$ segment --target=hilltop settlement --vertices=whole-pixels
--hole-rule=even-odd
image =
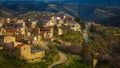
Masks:
[[[45,57],[45,53],[46,53],[45,49],[49,49],[48,48],[44,46],[48,44],[44,41],[54,41],[56,38],[56,36],[60,36],[67,32],[71,30],[81,32],[81,28],[80,24],[78,24],[75,20],[75,18],[67,14],[61,13],[37,13],[29,12],[29,13],[21,15],[17,16],[19,17],[5,18],[0,17],[0,49],[5,51],[9,51],[13,53],[10,55],[24,60],[28,62],[40,62],[43,57]],[[38,46],[43,46],[43,48],[39,49],[35,47]]]

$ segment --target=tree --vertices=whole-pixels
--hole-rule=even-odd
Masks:
[[[81,25],[81,29],[85,29],[86,26],[85,25],[84,21],[81,19],[77,17],[75,17],[75,21],[79,23]]]

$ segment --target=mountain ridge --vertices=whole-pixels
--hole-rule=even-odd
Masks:
[[[109,18],[113,18],[117,16],[120,16],[120,7],[116,6],[112,6],[106,5],[107,6],[101,5],[103,6],[99,5],[92,5],[86,4],[88,5],[79,4],[79,1],[78,3],[74,1],[65,1],[67,2],[61,1],[62,2],[58,1],[59,2],[55,1],[54,2],[52,1],[48,2],[42,1],[37,1],[39,2],[34,1],[24,2],[22,3],[18,1],[14,1],[16,2],[11,4],[9,2],[8,5],[5,1],[5,4],[2,5],[1,3],[0,7],[1,6],[5,8],[0,8],[0,12],[1,11],[3,10],[6,11],[4,12],[9,12],[12,14],[10,15],[16,15],[24,13],[30,11],[43,11],[41,12],[45,11],[58,13],[56,12],[64,12],[70,14],[70,15],[79,17],[83,19],[84,20],[88,21],[90,20],[103,24],[105,23],[106,24],[104,20],[100,20],[103,19],[109,20]],[[1,16],[7,16],[7,14],[3,13],[1,13]],[[116,24],[120,26],[120,23]],[[3,9],[8,9],[9,10],[5,10]],[[108,23],[107,23],[108,25],[110,24]],[[10,11],[15,11],[13,12]],[[8,16],[10,16],[9,14]],[[118,20],[117,22],[119,22]],[[110,26],[112,26],[111,24]]]

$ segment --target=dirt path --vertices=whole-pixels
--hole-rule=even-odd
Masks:
[[[57,65],[61,64],[67,61],[68,59],[65,54],[59,51],[58,54],[59,52],[60,59],[61,60],[57,61],[54,63],[48,66],[48,68],[52,68]]]

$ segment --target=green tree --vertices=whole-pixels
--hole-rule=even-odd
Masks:
[[[82,31],[84,28],[85,30],[86,25],[85,27],[85,22],[81,19],[79,17],[75,17],[75,21],[79,23],[81,26]]]

